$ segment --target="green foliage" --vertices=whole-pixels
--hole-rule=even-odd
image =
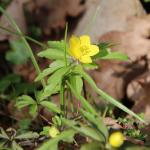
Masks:
[[[20,109],[27,107],[31,116],[32,116],[33,122],[36,116],[38,120],[42,119],[49,124],[54,125],[60,129],[60,134],[56,135],[56,137],[50,138],[48,131],[49,132],[50,127],[42,123],[38,127],[41,136],[36,132],[30,131],[29,126],[30,123],[26,122],[26,125],[19,132],[12,128],[6,130],[0,128],[1,147],[14,149],[15,150],[23,150],[19,141],[28,141],[32,142],[37,139],[40,141],[42,137],[42,139],[47,139],[47,142],[44,141],[42,145],[37,148],[37,150],[58,150],[58,142],[63,142],[74,143],[74,136],[78,134],[84,137],[88,137],[90,139],[89,143],[85,144],[81,146],[81,150],[90,149],[105,149],[108,144],[109,131],[103,120],[103,117],[99,114],[101,114],[101,110],[96,110],[91,103],[86,97],[86,92],[83,96],[83,91],[85,92],[83,84],[85,80],[100,97],[129,114],[142,122],[146,123],[141,117],[136,114],[119,102],[103,91],[99,88],[91,77],[84,69],[97,69],[96,60],[112,59],[125,61],[129,57],[119,52],[112,52],[110,48],[112,45],[105,43],[100,43],[99,45],[100,51],[97,55],[92,57],[94,61],[90,64],[81,64],[70,55],[68,47],[66,40],[67,32],[67,25],[66,27],[65,36],[64,40],[60,41],[49,41],[45,50],[38,53],[38,56],[49,59],[53,61],[48,67],[41,71],[38,65],[31,49],[26,40],[24,36],[21,36],[21,40],[14,41],[10,43],[12,51],[9,51],[6,55],[6,59],[11,62],[15,64],[25,63],[28,59],[30,57],[36,70],[37,74],[35,81],[41,81],[42,86],[38,90],[35,88],[31,88],[29,84],[23,85],[21,82],[19,77],[13,75],[8,77],[3,78],[0,84],[0,92],[5,93],[12,85],[15,90],[17,89],[15,96],[18,95],[16,103],[16,107]],[[0,11],[4,13],[6,17],[10,20],[11,25],[16,29],[18,35],[22,35],[22,33],[18,27],[13,19],[0,7]],[[44,116],[41,115],[42,109],[47,109],[50,113],[50,118],[48,119]],[[128,135],[137,137],[140,135],[138,131],[130,132],[129,130]],[[58,105],[53,100],[53,96],[59,94]],[[35,95],[29,95],[30,91],[34,91]],[[72,111],[68,111],[71,105],[73,107]],[[26,93],[22,92],[26,89]],[[14,134],[7,134],[11,132]],[[20,94],[24,94],[21,97]],[[41,128],[42,125],[43,131]]]
[[[3,77],[0,81],[0,92],[3,93],[8,89],[8,87],[12,85],[12,84],[19,83],[21,79],[18,75],[12,74],[8,74],[7,76]]]
[[[110,48],[111,46],[113,46],[108,43],[101,43],[97,46],[99,46],[100,50],[98,54],[93,57],[93,58],[97,60],[98,59],[105,59],[103,60],[108,59],[120,60],[124,61],[128,60],[128,59],[127,55],[124,54],[120,52],[112,52]]]
[[[95,126],[94,127],[81,124],[82,123],[77,123],[77,122],[65,119],[61,120],[63,121],[63,123],[69,127],[73,128],[75,130],[79,133],[89,137],[93,139],[94,140],[102,142],[105,142],[105,138],[107,137],[103,137],[106,135],[103,134],[106,130],[103,132],[102,132],[98,130],[97,131],[97,126]],[[97,120],[92,124],[95,125],[94,123],[96,123],[97,124],[98,123],[102,123],[100,122],[96,122]],[[99,128],[101,125],[98,125]],[[105,127],[104,129],[106,129]],[[103,127],[103,124],[102,125]]]
[[[66,44],[64,40],[60,40],[62,41],[48,41],[48,46],[51,48],[61,50],[59,51],[64,51],[65,47],[65,43]]]
[[[14,150],[23,150],[23,148],[19,145],[18,141],[22,140],[26,140],[24,141],[28,140],[33,139],[31,140],[36,139],[39,137],[39,134],[35,132],[32,132],[32,131],[21,134],[17,134],[17,131],[15,129],[11,128],[9,128],[5,131],[4,129],[0,128],[0,139],[4,141],[0,144],[0,148],[1,147],[4,149],[2,150],[7,149],[7,148],[8,147],[4,146],[8,144],[5,144],[9,142],[10,144],[10,148]],[[9,134],[9,132],[12,133],[14,134]]]
[[[46,108],[50,111],[57,113],[60,113],[60,109],[56,106],[57,105],[53,103],[48,101],[42,101],[40,104]]]
[[[10,42],[10,46],[11,50],[6,53],[6,60],[7,60],[14,64],[24,64],[29,58],[29,54],[27,50],[26,51],[26,46],[25,46],[23,41],[20,39],[19,40],[15,40]]]
[[[72,129],[68,129],[68,130],[62,132],[56,137],[51,139],[46,142],[40,147],[36,150],[58,150],[58,142],[61,141],[69,142],[73,142],[74,138],[74,136],[77,132],[76,131]]]
[[[19,109],[21,109],[28,106],[30,115],[34,117],[36,117],[38,109],[38,107],[36,101],[31,97],[27,95],[23,95],[19,97],[18,98],[18,99],[16,103],[16,107]]]
[[[99,142],[90,142],[92,143],[88,143],[83,145],[82,146],[80,150],[97,150],[104,149],[104,146]]]

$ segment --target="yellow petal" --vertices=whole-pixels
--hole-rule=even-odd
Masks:
[[[88,54],[89,56],[93,56],[97,54],[99,51],[99,47],[95,45],[90,45],[90,48],[88,49],[90,49]]]
[[[77,37],[73,35],[70,39],[69,41],[69,45],[70,49],[74,49],[78,44],[79,47],[80,43],[80,39]]]
[[[80,59],[80,62],[85,63],[91,63],[92,61],[92,60],[89,56],[85,55],[85,56],[80,57],[79,61]]]
[[[87,35],[82,35],[84,36],[80,36],[80,39],[81,45],[90,45],[90,37]]]
[[[82,54],[80,50],[80,47],[77,46],[71,49],[69,49],[69,52],[71,56],[77,59],[79,59],[80,58]]]
[[[78,59],[81,55],[80,46],[80,39],[75,36],[72,36],[69,41],[69,52],[71,56]]]

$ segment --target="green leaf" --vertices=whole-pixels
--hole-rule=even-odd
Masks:
[[[49,59],[55,59],[53,60],[60,59],[64,59],[64,52],[57,49],[53,49],[49,48],[49,49],[43,51],[39,53],[38,54],[39,57],[43,57]],[[70,57],[68,56],[67,56],[68,58]]]
[[[72,129],[68,129],[68,130],[62,132],[54,138],[51,139],[47,141],[40,147],[35,150],[58,150],[58,142],[61,141],[69,142],[73,142],[74,138],[74,136],[77,132],[76,131]]]
[[[2,80],[7,80],[11,82],[12,83],[20,83],[21,79],[22,78],[18,75],[14,74],[9,74],[5,76]]]
[[[46,86],[45,87],[43,93],[42,93],[40,98],[39,101],[41,101],[54,94],[57,94],[59,92],[60,88],[60,83],[55,83],[57,82],[50,84]]]
[[[92,104],[91,106],[90,103],[80,94],[75,90],[77,89],[74,89],[72,85],[68,82],[67,83],[75,97],[81,102],[83,108],[87,110],[89,112],[95,115],[97,115],[97,113],[93,107],[92,108]]]
[[[1,131],[0,138],[9,139],[8,135],[7,134],[1,126],[0,129],[0,133]]]
[[[22,146],[21,148],[20,145],[15,142],[17,141],[13,141],[12,144],[12,149],[15,150],[23,150]]]
[[[19,132],[19,133],[23,133],[27,131],[29,128],[32,121],[31,119],[23,119],[19,121],[18,120]]]
[[[27,95],[23,95],[17,98],[19,100],[17,101],[15,106],[19,109],[20,109],[24,107],[30,105],[35,105],[36,103],[33,99],[33,98]]]
[[[37,115],[38,111],[38,107],[36,103],[29,106],[29,113],[34,119]]]
[[[48,41],[48,46],[51,48],[60,50],[64,51],[65,47],[65,43],[64,40],[60,40],[62,41]]]
[[[70,83],[74,89],[79,93],[77,94],[81,94],[83,86],[83,82],[82,78],[78,75],[71,75],[69,78]]]
[[[9,86],[10,86],[11,82],[7,80],[1,80],[0,83],[0,92],[3,93],[4,93]]]
[[[100,59],[100,58],[105,56],[109,54],[111,50],[110,47],[111,46],[110,43],[102,43],[98,44],[99,49],[100,49],[99,53],[93,56],[92,58],[96,59]]]
[[[91,64],[82,64],[83,68],[87,70],[91,70],[98,69],[98,65],[94,63],[89,63]]]
[[[99,131],[102,136],[103,140],[106,142],[108,138],[108,130],[104,123],[102,118],[98,116],[95,116],[92,114],[83,110],[84,109],[80,109],[80,111],[82,115],[83,116],[90,122],[95,126],[96,126],[96,127]]]
[[[62,120],[65,125],[67,125],[67,126],[72,128],[77,131],[81,134],[82,134],[91,138],[94,140],[100,141],[101,142],[105,142],[104,138],[100,133],[99,135],[99,131],[94,128],[89,127],[91,126],[87,126],[80,124],[79,124],[76,122],[72,120],[68,120],[64,118]]]
[[[56,93],[60,90],[60,86],[62,81],[65,74],[69,72],[70,68],[70,66],[66,66],[68,67],[64,67],[60,68],[51,75],[48,79],[48,85],[44,88],[44,92],[41,97],[41,101],[42,100],[48,97],[48,96],[52,96],[51,95]]]
[[[110,59],[123,60],[126,61],[124,60],[128,60],[128,56],[120,52],[115,51],[117,52],[112,52],[110,48],[112,45],[108,43],[101,43],[97,46],[99,46],[100,50],[98,54],[92,57],[95,59]]]
[[[61,83],[61,79],[62,80],[64,75],[69,72],[69,71],[71,67],[69,66],[65,67],[63,67],[59,69],[50,76],[48,80],[48,84],[52,84],[53,82],[54,86],[57,82],[57,85],[60,81]]]
[[[128,60],[128,56],[120,52],[112,52],[107,55],[103,57],[100,58],[103,59],[111,59],[122,60],[126,61],[124,60]]]
[[[51,102],[47,101],[42,101],[40,104],[45,107],[50,111],[57,113],[60,113],[60,110],[57,106],[57,105]]]
[[[57,69],[61,68],[65,65],[64,61],[58,60],[54,61],[54,62],[50,64],[50,68],[47,68],[42,71],[36,78],[35,81],[38,81],[51,74],[57,70]]]
[[[16,83],[19,83],[21,79],[20,76],[13,74],[9,74],[5,76],[6,77],[1,78],[0,85],[0,92],[2,92],[2,93],[6,91],[9,86]]]
[[[17,98],[16,97],[22,94],[31,93],[32,93],[36,90],[38,85],[34,83],[27,83],[21,82],[23,83],[18,83],[14,85],[14,89],[15,89],[13,93],[12,91],[11,97]]]
[[[65,64],[64,60],[58,60],[54,61],[48,66],[52,68],[55,67],[53,68],[58,67],[64,67],[65,65]]]
[[[103,147],[102,144],[99,142],[93,141],[95,142],[88,143],[81,146],[80,150],[103,150],[104,149],[104,145]]]
[[[35,139],[39,137],[39,134],[35,132],[29,131],[31,132],[27,132],[17,136],[16,135],[15,139],[23,140],[21,139]]]
[[[10,44],[11,50],[6,53],[6,60],[7,60],[14,64],[22,64],[26,63],[29,57],[29,54],[23,41],[19,39],[20,40],[15,40],[10,42]]]

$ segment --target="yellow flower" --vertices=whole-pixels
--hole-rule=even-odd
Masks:
[[[83,63],[91,63],[92,61],[91,56],[92,56],[96,55],[99,51],[99,47],[95,45],[91,45],[90,38],[89,36],[85,35],[81,36],[79,38],[75,36],[72,36],[69,41],[69,52],[72,57],[78,60]]]
[[[52,127],[51,126],[49,130],[49,134],[53,139],[55,137],[60,133],[58,129],[54,126],[53,126]]]
[[[125,138],[123,134],[122,133],[118,131],[119,132],[115,132],[111,134],[109,138],[109,142],[111,146],[116,148],[121,146],[124,142]]]

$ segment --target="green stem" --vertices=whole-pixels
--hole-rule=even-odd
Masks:
[[[103,113],[102,118],[105,118],[106,115],[108,110],[108,106],[106,106]]]
[[[61,85],[60,92],[60,106],[62,114],[64,115],[65,114],[64,110],[65,112],[65,108],[64,104],[65,106],[64,99],[64,89],[63,85]]]
[[[109,102],[115,106],[116,106],[127,113],[141,121],[141,122],[146,123],[142,118],[129,109],[118,101],[116,100],[112,97],[100,89],[99,89],[95,83],[89,75],[83,71],[81,73],[81,71],[78,73],[82,74],[83,78],[90,84],[94,91],[95,90],[100,96],[101,94],[101,97]]]
[[[67,37],[68,27],[68,23],[66,23],[65,33],[64,38],[65,45],[64,52],[64,56],[65,66],[67,66]]]
[[[41,72],[40,67],[39,67],[37,62],[34,56],[31,48],[24,37],[22,35],[21,38],[26,46],[28,51],[30,55],[31,60],[35,68],[37,73],[40,74]],[[16,23],[13,19],[13,18],[10,17],[5,10],[1,7],[0,6],[0,11],[5,15],[12,25],[14,27],[18,33],[19,34],[23,35],[22,34],[22,33]],[[44,88],[46,84],[44,79],[42,79],[41,82],[43,86]]]
[[[66,81],[68,86],[69,86],[72,92],[77,99],[81,101],[79,102],[81,102],[84,109],[93,114],[97,116],[98,115],[94,108],[92,107],[84,97],[77,93],[79,92],[75,91],[75,90],[72,86],[68,81]]]
[[[46,45],[30,37],[23,34],[19,34],[8,29],[2,26],[0,26],[0,30],[1,29],[8,32],[12,34],[15,34],[17,36],[22,36],[36,44],[44,48],[46,47]]]

